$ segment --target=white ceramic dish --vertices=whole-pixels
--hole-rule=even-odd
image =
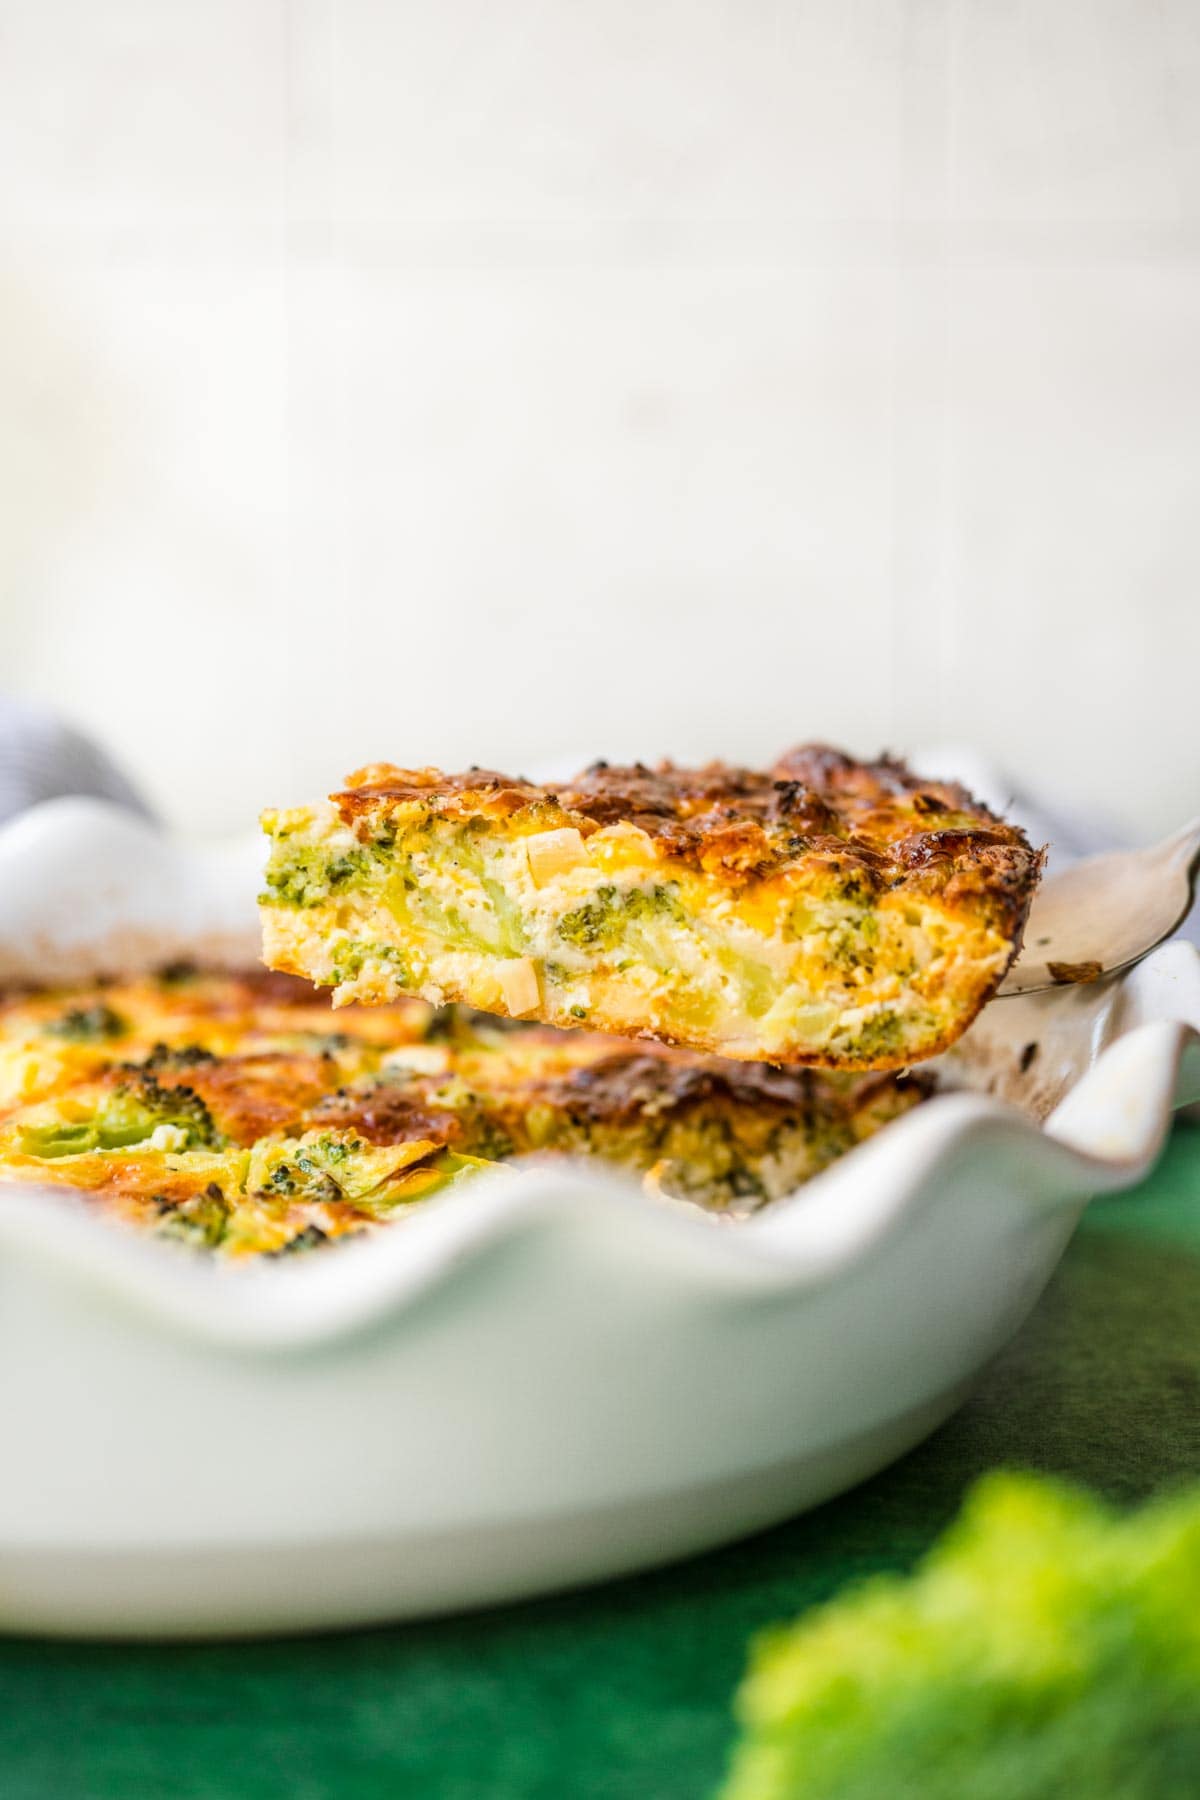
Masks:
[[[909,1448],[953,1410],[982,1366],[1018,1328],[1050,1275],[1089,1196],[1134,1182],[1158,1153],[1172,1103],[1200,1098],[1200,956],[1177,943],[1107,989],[1006,1002],[990,1010],[956,1071],[1053,1108],[1043,1128],[985,1092],[948,1093],[899,1121],[785,1202],[736,1226],[663,1202],[593,1168],[507,1170],[418,1210],[390,1234],[293,1266],[223,1272],[105,1227],[50,1190],[10,1189],[0,1199],[0,1628],[56,1633],[188,1635],[287,1630],[381,1620],[534,1594],[695,1552],[824,1500]],[[257,858],[247,846],[199,860],[99,802],[52,802],[0,832],[0,976],[178,956],[197,939],[243,956],[255,939],[247,910]],[[1028,1042],[1040,1047],[1024,1078],[1017,1071]]]

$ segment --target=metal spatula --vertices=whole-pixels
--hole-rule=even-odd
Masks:
[[[1199,816],[1171,836],[1145,849],[1092,856],[1047,879],[1037,891],[1026,928],[1022,953],[998,991],[1000,997],[1033,993],[1060,986],[1091,982],[1136,964],[1178,928],[1192,907],[1200,863],[1200,820]]]

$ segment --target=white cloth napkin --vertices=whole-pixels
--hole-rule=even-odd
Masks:
[[[152,820],[156,815],[122,771],[94,741],[39,706],[8,696],[0,696],[0,824],[37,803],[65,796],[88,796],[114,802]]]

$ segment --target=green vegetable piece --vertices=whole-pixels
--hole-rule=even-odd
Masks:
[[[183,1084],[162,1086],[149,1071],[137,1071],[131,1080],[117,1088],[96,1119],[98,1148],[105,1149],[126,1147],[146,1141],[160,1124],[180,1127],[186,1134],[186,1149],[220,1149],[224,1142],[203,1099],[190,1087]]]
[[[150,1052],[139,1066],[146,1071],[165,1070],[178,1070],[216,1063],[217,1059],[214,1053],[203,1046],[192,1044],[172,1047],[160,1041],[154,1044]]]
[[[686,917],[672,886],[664,885],[622,891],[609,884],[599,886],[590,898],[565,914],[558,922],[556,929],[561,939],[580,948],[612,949],[618,944],[631,924],[643,924],[663,917],[682,923]]]
[[[903,1045],[904,1027],[901,1019],[894,1011],[884,1010],[863,1022],[853,1041],[856,1052],[865,1056],[883,1055],[897,1052]]]
[[[273,1170],[260,1191],[264,1197],[275,1198],[300,1199],[309,1203],[337,1203],[344,1199],[343,1191],[331,1175],[317,1166],[312,1160],[301,1155],[293,1162],[281,1162]]]
[[[195,979],[199,973],[198,966],[189,959],[179,959],[162,966],[158,972],[158,980],[169,986],[176,986],[185,984]]]
[[[23,1154],[49,1159],[94,1149],[97,1141],[94,1125],[86,1123],[72,1124],[54,1124],[27,1127],[21,1132],[20,1145]]]
[[[396,972],[396,981],[402,988],[415,985],[411,974],[400,952],[392,946],[382,943],[343,941],[336,946],[331,959],[331,978],[335,985],[357,979],[367,961],[378,961],[391,964]]]
[[[69,1010],[46,1028],[48,1034],[71,1042],[98,1043],[121,1037],[128,1031],[127,1022],[111,1007],[102,1001],[88,1006]]]
[[[159,1125],[171,1125],[185,1132],[185,1141],[179,1149],[222,1149],[225,1142],[202,1098],[189,1086],[161,1086],[152,1073],[137,1068],[88,1121],[67,1123],[57,1121],[25,1127],[21,1135],[21,1150],[26,1154],[49,1159],[67,1155],[134,1147],[147,1141]]]
[[[1182,1800],[1197,1792],[1200,1772],[1200,1488],[1121,1518],[1082,1492],[1035,1477],[998,1474],[976,1485],[959,1518],[911,1578],[879,1577],[758,1642],[736,1704],[743,1732],[721,1800]]]
[[[302,908],[320,904],[332,894],[353,885],[362,879],[370,865],[370,857],[365,850],[350,850],[332,855],[321,846],[289,846],[286,851],[272,853],[265,875],[265,890],[259,897],[261,904],[275,904]]]
[[[177,1203],[160,1197],[157,1201],[161,1214],[156,1229],[157,1235],[175,1240],[197,1249],[216,1249],[226,1233],[230,1212],[229,1204],[215,1183],[211,1183],[203,1193]]]
[[[328,1233],[315,1223],[309,1223],[277,1249],[263,1252],[264,1259],[278,1259],[312,1251],[333,1242]]]

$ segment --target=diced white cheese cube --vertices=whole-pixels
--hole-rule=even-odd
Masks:
[[[539,887],[586,862],[587,858],[582,835],[577,828],[565,827],[535,834],[526,839],[526,850],[531,874],[535,883]]]
[[[541,996],[537,969],[533,959],[527,957],[503,961],[500,967],[499,978],[506,1010],[511,1017],[519,1018],[537,1010]]]
[[[149,1147],[155,1151],[174,1152],[182,1151],[187,1147],[188,1137],[186,1129],[180,1126],[168,1123],[162,1123],[155,1127],[148,1140]]]

